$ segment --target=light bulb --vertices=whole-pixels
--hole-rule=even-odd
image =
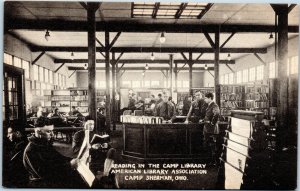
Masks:
[[[227,60],[230,61],[231,59],[231,57],[230,52],[227,57]]]
[[[84,66],[85,71],[88,67],[88,65],[86,63]]]
[[[145,74],[145,72],[142,72],[142,76],[146,75]]]
[[[148,70],[149,68],[148,64],[146,64],[145,69]]]
[[[48,32],[48,28],[45,34],[45,38],[48,42],[49,41],[50,35],[49,30]]]
[[[165,43],[166,40],[164,32],[162,32],[160,37],[160,41],[161,43]]]
[[[204,69],[207,70],[208,68],[206,63]]]
[[[155,57],[153,51],[150,58],[152,61],[156,58]]]
[[[272,44],[273,44],[274,40],[273,34],[271,33],[269,37],[269,43]]]

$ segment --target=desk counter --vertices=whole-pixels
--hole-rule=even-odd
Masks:
[[[203,124],[184,124],[180,123],[176,124],[135,124],[123,123],[123,139],[124,143],[123,152],[123,156],[136,158],[144,160],[159,159],[194,159],[207,158],[207,148],[203,148]]]

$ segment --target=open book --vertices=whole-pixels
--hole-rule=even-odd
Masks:
[[[94,134],[94,135],[90,143],[91,145],[95,144],[100,143],[100,144],[107,143],[110,141],[110,138],[108,134],[102,135]]]

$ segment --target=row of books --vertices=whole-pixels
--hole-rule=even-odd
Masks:
[[[221,107],[230,108],[236,108],[243,107],[243,103],[240,101],[221,101]]]
[[[246,94],[245,97],[246,100],[260,100],[258,101],[263,100],[268,100],[268,94],[253,93],[248,93],[250,94]]]
[[[267,101],[258,102],[254,100],[249,100],[244,104],[246,104],[245,107],[248,108],[268,108],[269,106],[269,102]]]
[[[242,94],[230,94],[222,93],[221,96],[221,100],[228,100],[233,101],[238,100],[242,100]]]
[[[243,86],[221,86],[221,92],[228,93],[234,93],[238,94],[239,93],[243,93],[244,91],[244,90]]]
[[[268,86],[264,86],[262,87],[246,87],[245,92],[246,93],[257,93],[255,92],[262,93],[268,93]]]
[[[83,106],[84,107],[88,106],[88,102],[71,102],[71,106],[79,106],[77,107]]]

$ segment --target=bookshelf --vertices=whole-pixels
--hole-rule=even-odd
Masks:
[[[44,95],[45,99],[44,102],[44,106],[48,111],[52,111],[50,110],[55,107],[59,108],[60,112],[68,113],[71,109],[72,106],[75,106],[82,114],[88,113],[88,90],[86,89],[70,89],[66,90],[44,90]],[[101,107],[104,102],[105,98],[105,90],[97,90],[96,93],[96,97],[97,107]]]
[[[269,87],[268,85],[258,84],[244,85],[240,85],[236,84],[238,85],[221,85],[221,94],[220,107],[221,115],[226,116],[230,116],[232,110],[240,110],[257,111],[264,112],[266,116],[267,115],[269,114]]]

